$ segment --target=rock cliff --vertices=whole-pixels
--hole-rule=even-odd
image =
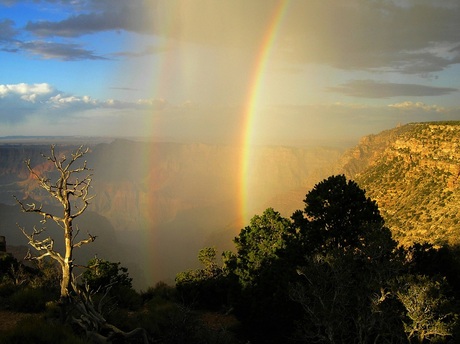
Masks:
[[[439,245],[460,243],[460,226],[459,222],[460,210],[460,122],[433,122],[431,123],[414,123],[363,138],[357,146],[347,152],[342,159],[343,170],[349,178],[354,179],[367,191],[367,195],[376,200],[387,223],[397,240],[406,245],[416,242],[428,242]]]

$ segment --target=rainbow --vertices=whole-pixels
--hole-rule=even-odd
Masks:
[[[262,40],[259,51],[255,60],[255,65],[254,72],[251,78],[250,86],[248,96],[248,100],[244,109],[242,148],[240,166],[240,206],[242,225],[247,226],[253,214],[251,214],[252,209],[251,205],[250,184],[252,167],[251,164],[253,160],[253,142],[255,127],[255,119],[260,111],[259,105],[262,94],[261,87],[264,82],[264,75],[273,45],[276,40],[280,25],[286,11],[289,0],[279,0],[273,12]]]

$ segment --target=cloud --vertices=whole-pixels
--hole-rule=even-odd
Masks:
[[[0,98],[4,98],[10,96],[19,95],[22,99],[27,100],[31,98],[35,99],[39,96],[47,95],[53,92],[53,87],[46,83],[30,84],[22,83],[17,84],[0,84]]]
[[[78,107],[79,111],[83,107],[91,108],[98,107],[98,101],[93,99],[88,96],[79,97],[72,95],[68,96],[64,96],[60,93],[56,95],[51,97],[46,102],[50,104],[55,108],[60,108],[70,106],[74,107]]]
[[[57,59],[66,61],[85,60],[103,60],[108,59],[101,56],[95,55],[93,51],[87,50],[81,47],[81,45],[72,43],[58,43],[54,42],[34,41],[22,43],[19,46],[23,49],[33,54],[39,55],[45,59]]]
[[[271,47],[272,55],[297,64],[314,63],[347,70],[392,71],[408,74],[426,74],[440,71],[460,62],[460,51],[454,49],[460,45],[460,27],[460,3],[453,1],[442,2],[409,0],[405,1],[386,1],[350,0],[346,1],[324,0],[320,1],[287,1],[276,30],[276,36]],[[249,53],[259,50],[265,36],[270,29],[269,25],[279,5],[279,0],[249,1],[241,0],[227,1],[199,0],[193,1],[161,1],[143,2],[150,5],[142,13],[138,2],[124,8],[125,18],[119,18],[121,5],[116,2],[115,9],[104,12],[112,22],[112,27],[129,31],[146,33],[183,42],[191,42],[209,46],[238,48]],[[75,22],[89,19],[82,17],[60,22],[63,26],[76,27]],[[80,32],[75,28],[74,34]]]
[[[163,99],[138,99],[137,102],[137,104],[143,107],[146,107],[157,110],[165,109],[168,105],[167,101]]]
[[[80,103],[85,101],[85,97],[79,98],[72,96],[61,96],[61,92],[57,90],[51,85],[47,83],[28,84],[26,83],[20,83],[16,84],[0,84],[0,123],[20,123],[25,121],[30,117],[39,115],[42,118],[48,120],[54,118],[55,110],[65,108],[68,113],[83,109],[80,104],[70,104],[74,101]]]
[[[458,46],[460,39],[458,35],[460,28],[460,3],[450,2],[449,6],[437,5],[441,2],[395,1],[374,1],[354,0],[343,2],[326,0],[315,2],[293,2],[286,19],[280,46],[286,57],[298,62],[324,64],[343,69],[360,70],[393,71],[410,74],[429,73],[442,70],[458,62],[458,52],[447,52],[441,45],[452,47]]]
[[[118,30],[122,30],[139,33],[149,33],[152,25],[153,18],[151,15],[152,11],[151,7],[146,6],[149,4],[153,5],[153,1],[144,1],[140,2],[136,1],[112,0],[103,0],[96,2],[86,1],[77,3],[88,13],[72,15],[65,19],[58,21],[43,20],[34,22],[29,21],[25,27],[26,30],[33,33],[38,36],[47,37],[55,36],[66,37],[75,37],[105,31]]]
[[[17,30],[13,28],[14,23],[12,20],[8,19],[3,19],[0,23],[0,42],[8,42],[12,41],[17,34]]]
[[[419,111],[421,110],[427,112],[446,113],[450,111],[446,108],[441,106],[435,105],[429,105],[422,102],[403,101],[405,102],[402,102],[393,104],[389,104],[388,107],[400,110],[409,111]]]
[[[171,50],[171,46],[158,46],[150,45],[145,47],[140,51],[132,52],[134,51],[125,51],[119,52],[112,54],[113,56],[118,57],[141,57],[155,54],[165,52]]]
[[[347,96],[365,98],[386,98],[406,96],[415,96],[419,97],[426,96],[437,96],[449,94],[458,91],[458,89],[445,87],[437,87],[414,84],[393,83],[385,82],[379,82],[371,80],[355,80],[333,87],[328,87],[326,91],[340,93]]]
[[[10,122],[19,123],[32,116],[38,116],[48,121],[56,117],[63,118],[69,118],[72,116],[79,116],[86,111],[98,110],[102,111],[109,110],[115,113],[120,110],[129,110],[133,113],[140,111],[154,111],[163,110],[168,107],[168,103],[162,99],[141,99],[137,101],[121,101],[112,99],[102,100],[93,98],[87,95],[79,96],[65,93],[56,89],[51,85],[47,83],[28,84],[26,83],[19,83],[17,84],[0,84],[0,124]]]
[[[390,71],[406,74],[429,75],[446,69],[460,62],[460,20],[460,3],[456,1],[427,1],[415,0],[397,1],[375,0],[350,0],[346,1],[325,0],[321,1],[287,1],[280,21],[276,28],[276,38],[271,46],[272,56],[289,61],[294,65],[310,63],[326,65],[345,70]],[[136,1],[114,0],[84,1],[41,1],[62,8],[70,15],[60,20],[29,21],[23,28],[30,34],[43,38],[62,37],[74,39],[81,36],[107,31],[123,31],[158,37],[168,41],[197,43],[206,46],[233,48],[251,54],[259,50],[269,29],[269,25],[279,5],[278,0],[238,0],[226,1],[204,0],[188,1],[154,0]],[[117,56],[134,57],[159,52],[161,48],[149,47],[137,53],[119,52]],[[99,57],[95,52],[83,51],[77,58],[82,59]],[[3,22],[0,26],[4,26],[10,33],[1,35],[8,37],[15,34],[11,23]],[[4,0],[0,3],[14,5],[15,0]],[[49,58],[55,58],[54,54],[48,54]]]

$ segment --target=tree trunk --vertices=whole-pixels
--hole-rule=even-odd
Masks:
[[[61,296],[60,294],[61,299],[63,298],[67,298],[70,296],[71,280],[72,271],[71,270],[71,263],[66,262],[63,263],[62,270],[61,291]]]
[[[73,266],[72,257],[72,249],[73,251],[72,242],[72,221],[68,218],[68,214],[66,214],[65,223],[65,251],[64,262],[62,266],[62,270],[61,293],[61,298],[68,298],[70,295],[70,291],[72,287],[72,264]]]

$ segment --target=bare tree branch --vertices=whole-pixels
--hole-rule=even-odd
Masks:
[[[73,249],[92,242],[97,238],[89,234],[87,238],[79,241],[75,243],[75,236],[79,232],[78,227],[74,236],[73,220],[83,214],[89,206],[91,199],[95,196],[88,193],[91,186],[92,174],[88,174],[82,179],[74,176],[82,172],[91,170],[87,167],[87,162],[85,161],[79,166],[74,166],[77,161],[89,152],[89,148],[83,149],[82,145],[71,154],[71,157],[68,161],[65,155],[57,156],[55,146],[51,144],[50,155],[41,154],[43,158],[53,163],[58,176],[54,183],[48,176],[38,174],[31,164],[31,159],[26,160],[25,163],[30,173],[38,182],[39,186],[45,190],[61,204],[62,208],[62,216],[58,216],[50,212],[44,210],[42,205],[38,206],[34,203],[26,204],[15,196],[14,197],[16,201],[20,206],[23,212],[38,214],[44,218],[40,221],[43,225],[48,219],[52,219],[63,231],[64,237],[65,251],[62,255],[54,249],[54,239],[48,238],[40,240],[35,237],[44,231],[42,230],[36,230],[31,234],[27,234],[24,229],[20,227],[24,234],[29,240],[29,244],[41,254],[37,257],[33,257],[29,254],[29,259],[42,259],[47,256],[49,256],[58,261],[62,269],[61,292],[61,297],[68,299],[73,277],[72,273],[73,263]]]
[[[65,222],[63,218],[44,211],[42,210],[43,206],[42,204],[38,209],[35,203],[27,204],[25,204],[21,201],[15,196],[13,196],[18,204],[20,205],[22,211],[25,212],[32,213],[36,213],[42,216],[43,218],[42,223],[45,223],[47,219],[51,219],[55,222],[60,226],[62,227],[62,223]]]
[[[45,231],[45,228],[37,229],[34,226],[34,231],[30,234],[27,233],[24,228],[17,224],[18,227],[29,240],[29,245],[31,246],[39,252],[44,252],[37,256],[32,256],[29,249],[25,259],[28,260],[40,260],[48,256],[49,256],[56,260],[61,266],[64,264],[64,260],[60,254],[54,250],[54,240],[50,237],[48,237],[43,240],[39,240],[34,237],[38,235]]]
[[[88,234],[88,238],[80,241],[77,243],[72,245],[73,248],[79,247],[85,244],[88,244],[94,242],[96,240],[97,236],[92,236],[91,234],[87,233]]]

